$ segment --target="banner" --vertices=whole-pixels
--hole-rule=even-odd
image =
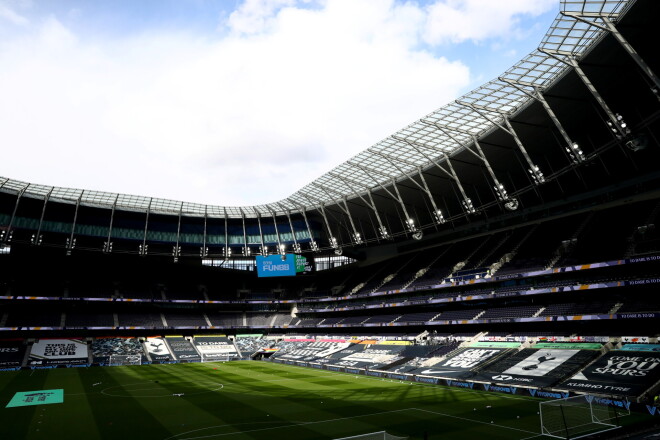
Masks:
[[[467,348],[457,353],[453,356],[440,360],[443,358],[432,358],[424,362],[420,368],[412,371],[413,374],[432,376],[436,377],[465,378],[470,377],[470,371],[483,363],[492,359],[505,351],[499,348]]]
[[[195,336],[194,343],[197,350],[204,360],[210,360],[231,357],[239,357],[238,353],[232,341],[225,337],[217,337]]]
[[[574,349],[578,350],[582,349],[599,350],[602,348],[602,344],[596,343],[581,343],[583,342],[569,343],[564,342],[558,343],[553,343],[549,342],[547,343],[541,342],[534,345],[534,348],[543,349]]]
[[[562,383],[559,388],[606,394],[622,395],[635,397],[640,395],[660,379],[660,353],[647,351],[639,352],[616,350],[608,353],[586,368]]]
[[[392,363],[405,348],[405,346],[398,346],[396,345],[387,347],[382,345],[375,345],[359,352],[354,352],[344,357],[339,361],[333,364],[347,367],[362,368],[377,368],[386,366]]]
[[[628,343],[623,346],[620,350],[627,351],[643,351],[660,352],[660,344],[642,344]]]
[[[22,341],[0,341],[0,368],[13,367],[20,367],[25,355],[26,347]]]
[[[521,362],[508,369],[503,372],[504,374],[534,376],[544,376],[565,362],[579,352],[576,350],[554,350],[552,351],[540,350],[529,356]]]
[[[570,350],[548,349],[543,350],[531,349],[525,349],[489,367],[471,379],[496,383],[515,384],[541,387],[550,386],[567,375],[571,374],[591,359],[596,356],[598,352],[587,350]]]
[[[480,341],[474,343],[470,345],[471,347],[490,348],[517,348],[521,346],[520,342],[507,342],[485,341]]]
[[[294,254],[286,254],[283,261],[281,255],[261,256],[256,256],[256,264],[258,277],[296,276],[296,263]]]
[[[148,337],[144,343],[144,346],[148,354],[152,361],[169,361],[174,360],[174,358],[163,338]]]
[[[638,343],[645,344],[649,342],[649,338],[645,336],[623,336],[622,338],[622,342],[627,343]]]
[[[110,356],[141,356],[143,362],[144,360],[144,350],[139,341],[135,338],[109,337],[111,338],[96,338],[92,343],[93,363],[106,364],[110,361]]]
[[[28,366],[47,366],[66,365],[87,364],[89,359],[88,354],[88,347],[85,341],[77,339],[42,339],[32,345],[29,357]]]
[[[201,356],[196,350],[192,343],[182,337],[173,337],[167,336],[166,340],[172,352],[177,360],[187,362],[197,362],[201,361]]]

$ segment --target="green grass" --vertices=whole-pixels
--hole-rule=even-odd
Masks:
[[[384,430],[392,434],[422,439],[427,432],[429,439],[529,439],[537,437],[540,430],[537,412],[539,399],[405,382],[393,381],[269,363],[244,361],[238,362],[79,368],[9,372],[0,373],[0,440],[25,439],[199,440],[278,439],[330,439]],[[16,392],[64,388],[64,404],[4,408]]]

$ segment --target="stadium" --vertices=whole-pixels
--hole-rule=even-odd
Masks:
[[[383,139],[282,200],[255,206],[218,206],[136,195],[52,186],[0,176],[0,439],[129,438],[168,440],[217,439],[431,439],[645,438],[658,433],[660,378],[659,320],[660,240],[655,224],[660,215],[660,62],[658,51],[660,3],[654,0],[560,0],[560,12],[536,49],[497,77]]]

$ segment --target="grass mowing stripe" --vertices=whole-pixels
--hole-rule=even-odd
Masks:
[[[455,389],[447,387],[426,386],[414,387],[409,383],[390,380],[374,379],[364,376],[358,376],[358,379],[370,378],[372,383],[398,387],[405,390],[416,389],[432,390],[434,403],[442,402],[446,408],[447,397],[453,397],[453,400],[460,401],[463,409],[458,410],[465,412],[465,401],[471,405],[470,401],[479,402],[481,409],[486,407],[488,403],[502,402],[501,395],[481,392],[475,392],[467,395],[460,389]],[[463,420],[477,421],[478,423],[489,424],[490,418],[508,414],[510,419],[508,423],[519,425],[531,425],[536,428],[538,422],[538,418],[536,414],[536,399],[522,399],[508,400],[504,407],[500,404],[495,406],[502,407],[501,409],[476,412],[479,417],[487,418],[489,420],[483,420],[475,419],[473,415],[473,411],[469,411],[471,417],[463,417]],[[313,370],[319,374],[337,374],[332,372],[319,371]],[[418,396],[413,396],[415,403],[421,403]],[[520,418],[511,418],[518,413]],[[535,431],[522,430],[528,433],[534,433]],[[439,397],[435,396],[437,392],[441,395]],[[279,370],[282,367],[274,367]],[[351,377],[344,374],[343,377]],[[287,365],[283,368],[291,367]],[[484,397],[488,399],[484,401]]]
[[[102,382],[97,392],[96,388],[87,396],[103,439],[114,440],[131,435],[131,431],[135,436],[139,431],[141,438],[163,438],[171,434],[160,423],[157,418],[136,399],[130,396],[122,397],[112,397],[105,395],[100,392],[103,388],[112,387],[120,387],[127,376],[124,369],[132,367],[100,367],[93,370],[100,370],[94,376],[95,381]],[[83,433],[72,434],[70,438],[84,438]],[[134,430],[127,430],[127,426],[135,426]],[[144,433],[145,429],[149,433]]]
[[[9,408],[5,408],[6,405],[16,392],[33,391],[45,389],[44,384],[51,370],[24,370],[16,372],[8,372],[12,377],[0,391],[0,438],[5,439],[23,439],[28,438],[32,420],[37,413],[42,413],[47,405],[41,406],[30,406]]]
[[[226,418],[235,422],[206,428],[218,431],[225,431],[229,429],[238,434],[251,424],[255,424],[255,419],[264,424],[278,425],[289,424],[293,409],[307,410],[303,407],[298,408],[290,399],[272,396],[265,401],[250,394],[249,387],[241,386],[237,383],[234,390],[225,388],[214,396],[214,401],[227,405],[218,409]],[[192,364],[187,370],[187,374],[200,378],[208,377],[212,370],[194,371],[199,368]]]
[[[70,425],[75,424],[77,429],[85,433],[85,439],[93,440],[101,438],[91,410],[79,372],[80,368],[62,369],[56,373],[50,369],[44,387],[46,389],[64,389],[64,400],[63,404],[47,405],[37,411],[32,421],[31,427],[40,431],[32,431],[30,437],[42,438],[41,432],[48,432],[48,437],[59,438],[68,438],[70,434]],[[75,407],[75,419],[71,418],[71,409]],[[71,419],[69,423],[62,423],[62,420]]]
[[[417,408],[410,408],[418,411],[422,411],[439,415],[444,417],[448,417],[458,419],[475,423],[488,424],[487,422],[456,416],[440,412]],[[537,434],[537,433],[530,431],[517,428],[510,427],[503,425],[494,425],[502,428],[509,429],[527,433],[530,434]]]
[[[341,416],[372,413],[374,409],[374,399],[370,397],[369,402],[355,402],[355,396],[351,400],[349,395],[341,391],[341,387],[330,387],[326,385],[319,386],[318,382],[319,378],[311,376],[308,380],[302,381],[295,379],[277,379],[267,380],[261,379],[257,381],[250,380],[249,382],[244,381],[241,386],[249,389],[251,394],[282,395],[287,396],[290,407],[294,404],[302,407],[302,412],[291,411],[291,415],[295,416],[297,420],[306,419],[311,415]],[[342,381],[336,381],[337,386],[346,383]],[[300,396],[303,390],[304,395]]]
[[[461,439],[489,437],[489,440],[534,438],[538,430],[537,399],[518,397],[432,385],[341,373],[266,362],[226,362],[64,369],[18,373],[10,372],[12,379],[0,379],[7,384],[24,377],[26,381],[17,390],[44,389],[33,387],[44,374],[52,375],[46,384],[64,384],[76,380],[64,387],[68,412],[58,415],[66,429],[53,429],[38,436],[0,434],[1,439],[60,438],[65,431],[67,438],[94,438],[96,431],[104,439],[183,440],[195,438],[230,440],[258,440],[288,438],[303,440],[329,439],[385,430],[392,434],[421,439],[427,431],[432,439]],[[97,427],[92,430],[86,429],[80,419],[90,419]],[[211,383],[224,383],[222,390],[209,391]],[[30,417],[19,422],[26,426],[32,421],[33,411]],[[9,423],[7,410],[1,409],[0,414]],[[185,392],[182,397],[171,396],[181,391]]]

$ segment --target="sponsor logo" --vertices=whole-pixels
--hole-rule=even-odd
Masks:
[[[504,393],[515,394],[517,389],[517,387],[509,387],[493,385],[485,384],[483,388],[487,391],[500,392]]]
[[[654,406],[646,405],[646,407],[649,412],[652,416],[656,414],[657,410],[658,409]]]
[[[0,347],[0,353],[12,353],[17,352],[20,350],[16,347]]]
[[[625,387],[608,385],[596,384],[587,383],[573,382],[567,382],[566,386],[577,388],[584,388],[613,391],[627,392],[632,389],[629,387]]]
[[[493,380],[499,380],[504,381],[513,380],[513,377],[508,375],[497,375],[492,377]]]
[[[198,355],[179,355],[178,357],[179,359],[183,359],[198,358]]]
[[[630,401],[615,400],[603,398],[593,397],[591,402],[601,405],[606,406],[612,406],[622,408],[629,410],[630,406]]]
[[[535,379],[529,378],[519,377],[515,377],[508,375],[497,375],[492,377],[492,380],[501,381],[514,381],[531,383]]]
[[[569,397],[569,393],[567,392],[554,392],[542,391],[534,389],[528,389],[529,393],[534,397],[550,398],[555,399],[564,399]]]
[[[450,386],[465,388],[473,389],[474,385],[474,383],[466,382],[461,382],[457,381],[447,380],[447,385]]]
[[[408,379],[407,376],[402,375],[398,374],[389,374],[389,378],[399,380],[406,380]]]
[[[418,382],[434,384],[437,384],[438,380],[439,379],[433,378],[429,378],[417,377],[414,379]]]

